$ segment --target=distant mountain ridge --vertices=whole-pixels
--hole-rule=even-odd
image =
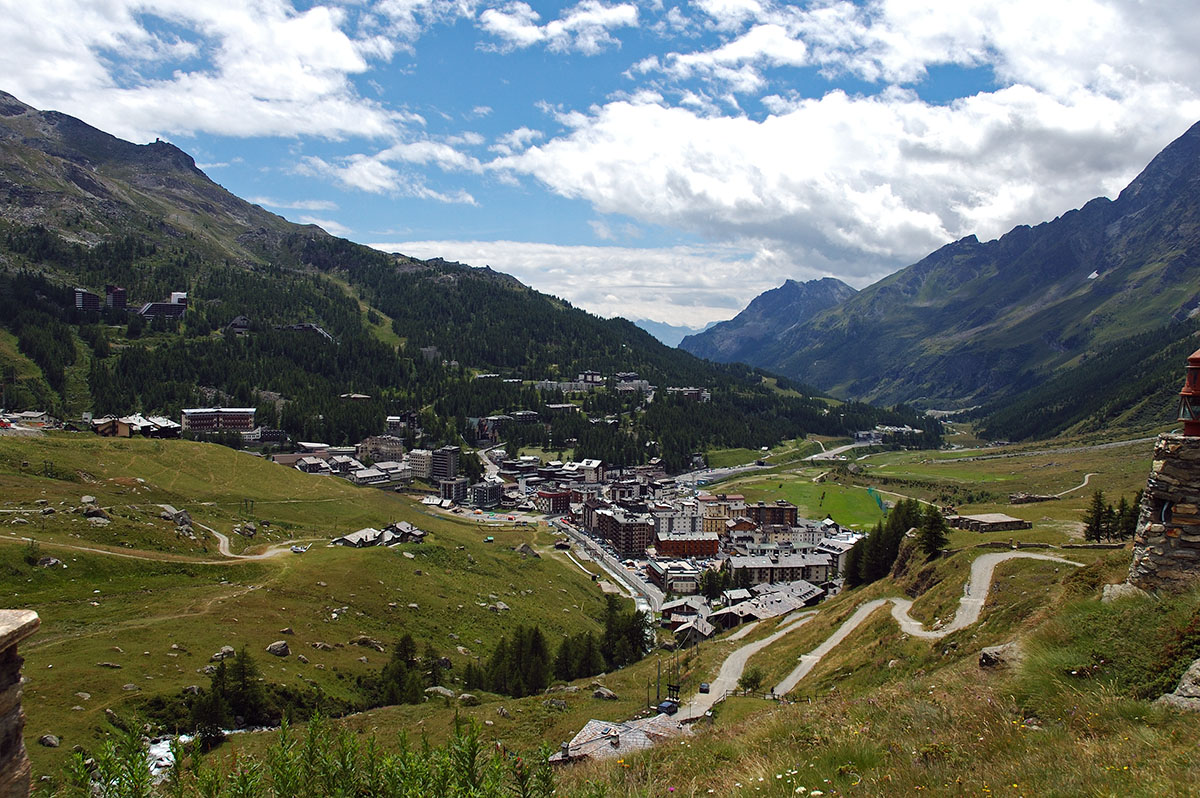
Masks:
[[[721,362],[742,362],[753,365],[761,362],[765,350],[775,340],[822,311],[835,306],[856,294],[856,290],[838,279],[828,277],[801,283],[789,279],[781,286],[761,294],[733,319],[719,323],[700,333],[684,337],[679,347],[700,357]]]
[[[1200,309],[1200,122],[1161,152],[1116,199],[1098,198],[1054,220],[1033,227],[1020,225],[997,240],[982,243],[973,235],[955,242],[797,324],[769,314],[758,320],[762,330],[773,330],[750,356],[745,348],[704,345],[720,334],[717,327],[683,347],[716,360],[744,359],[838,395],[870,401],[968,405],[995,400],[1036,386],[1129,337],[1194,317]],[[742,313],[771,304],[768,291]]]

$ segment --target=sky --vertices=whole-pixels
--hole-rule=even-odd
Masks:
[[[0,88],[37,108],[59,110],[138,144],[162,137],[189,152],[212,180],[291,220],[389,251],[492,267],[595,313],[695,327],[733,316],[758,294],[783,282],[833,276],[861,288],[965,235],[991,240],[1017,225],[1045,222],[1100,195],[1114,197],[1156,154],[1200,117],[1200,19],[1191,0],[819,0],[583,0],[573,3],[495,0],[0,0]]]

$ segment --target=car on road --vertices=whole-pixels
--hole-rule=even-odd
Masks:
[[[661,713],[672,715],[678,711],[680,705],[676,701],[668,699],[663,701],[657,706],[657,710]]]
[[[699,692],[703,694],[708,694],[710,691],[710,683],[701,683],[699,686]]]

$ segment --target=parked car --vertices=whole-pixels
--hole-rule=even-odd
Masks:
[[[678,712],[679,704],[675,701],[669,699],[664,701],[663,701],[657,706],[657,710],[661,713],[672,715]]]
[[[710,683],[701,683],[699,686],[699,692],[703,694],[708,694],[710,691]]]

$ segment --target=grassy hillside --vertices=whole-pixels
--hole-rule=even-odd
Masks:
[[[25,647],[27,740],[37,773],[53,773],[73,744],[92,745],[107,728],[105,709],[131,719],[149,696],[172,696],[189,684],[207,685],[208,677],[197,672],[222,645],[247,646],[268,681],[350,702],[357,677],[379,671],[396,640],[406,632],[451,659],[458,677],[469,657],[488,654],[500,638],[518,624],[539,624],[553,645],[563,634],[599,629],[604,608],[600,591],[576,566],[554,554],[545,533],[532,528],[488,527],[426,515],[416,504],[389,492],[357,488],[334,478],[311,476],[217,446],[177,441],[118,441],[64,434],[37,439],[0,438],[0,570],[11,589],[6,606],[38,610],[43,629]],[[236,521],[256,519],[262,531],[247,548],[253,552],[290,538],[315,542],[309,553],[239,561],[219,556],[212,536],[198,543],[176,537],[172,524],[157,517],[160,502],[188,510],[196,521],[229,534]],[[322,543],[348,530],[406,519],[431,532],[428,543],[384,549],[326,548]],[[114,520],[106,527],[95,527],[70,510],[84,493],[94,495]],[[36,567],[25,562],[31,537],[42,554],[60,559],[58,567]],[[263,651],[270,642],[287,639],[293,655],[279,660]],[[364,634],[385,643],[387,654],[347,643]],[[47,750],[35,743],[46,732],[62,736],[64,748]],[[545,553],[541,558],[526,558],[513,549],[526,541]],[[498,599],[512,609],[498,614],[486,608]],[[334,650],[317,651],[313,642],[327,642]],[[42,507],[57,508],[53,515],[40,515]]]

